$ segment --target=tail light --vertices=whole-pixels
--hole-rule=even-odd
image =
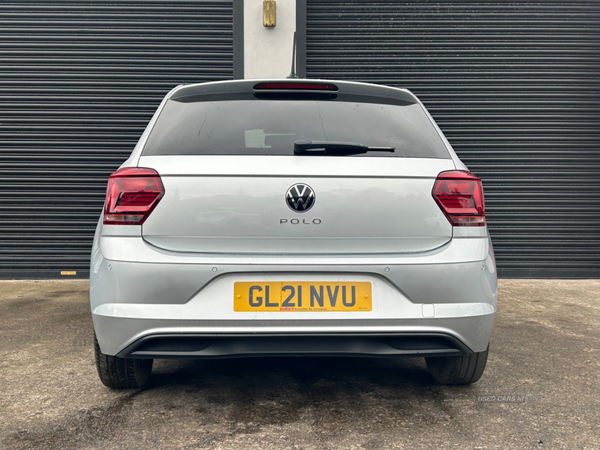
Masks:
[[[112,174],[109,178],[105,203],[103,223],[111,225],[141,225],[147,218],[164,195],[164,188],[158,173],[153,169],[132,167],[120,169]]]
[[[482,184],[480,179],[468,171],[446,171],[439,174],[434,185],[432,195],[450,222],[454,226],[485,226],[485,208]]]

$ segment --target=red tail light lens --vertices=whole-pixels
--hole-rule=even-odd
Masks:
[[[480,179],[468,171],[447,171],[439,174],[435,183],[432,194],[435,200],[439,205],[453,226],[485,226],[485,208],[482,184]]]
[[[154,169],[142,168],[123,168],[113,173],[109,178],[105,203],[103,223],[111,225],[141,225],[156,206],[164,194],[164,188],[159,175]]]

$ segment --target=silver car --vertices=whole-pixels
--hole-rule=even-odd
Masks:
[[[391,357],[424,356],[432,378],[443,384],[468,384],[477,381],[484,371],[497,304],[497,283],[494,256],[486,224],[482,181],[467,170],[420,101],[408,90],[353,82],[287,79],[230,81],[178,86],[165,97],[128,160],[109,178],[104,211],[96,231],[91,260],[90,300],[95,332],[96,363],[101,382],[112,388],[138,388],[148,382],[154,358],[200,358],[297,355]]]

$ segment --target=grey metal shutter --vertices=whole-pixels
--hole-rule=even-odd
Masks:
[[[59,277],[61,271],[76,272],[78,276],[87,276],[92,238],[102,208],[107,177],[126,159],[163,96],[177,84],[227,79],[233,77],[232,38],[232,1],[88,1],[38,1],[0,2],[0,277]]]
[[[477,1],[455,0],[429,1],[325,1],[307,0],[307,76],[371,82],[409,88],[422,99],[465,163],[484,180],[489,226],[494,242],[500,275],[514,277],[600,277],[600,1],[557,0]]]

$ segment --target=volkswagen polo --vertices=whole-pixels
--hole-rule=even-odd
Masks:
[[[354,82],[288,79],[227,81],[178,86],[166,96],[127,161],[108,180],[106,199],[93,244],[90,275],[90,300],[95,333],[96,364],[101,381],[111,388],[138,388],[150,378],[153,359],[296,355],[390,357],[423,356],[433,379],[445,384],[468,384],[479,380],[486,364],[497,299],[496,270],[491,242],[486,226],[482,183],[460,160],[421,102],[408,90]]]

